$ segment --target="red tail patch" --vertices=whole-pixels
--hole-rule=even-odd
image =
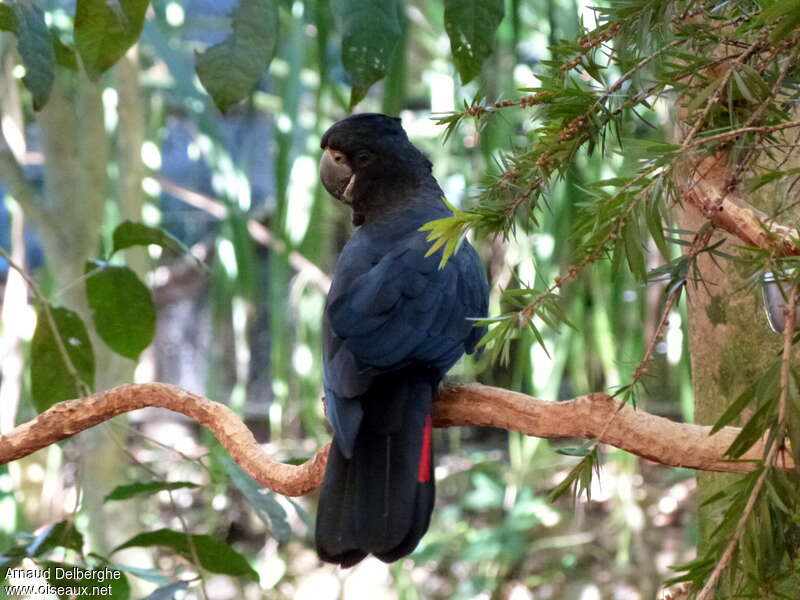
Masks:
[[[421,448],[421,452],[419,464],[418,479],[420,483],[425,483],[429,481],[431,477],[431,446],[432,424],[431,416],[427,415],[426,417]]]

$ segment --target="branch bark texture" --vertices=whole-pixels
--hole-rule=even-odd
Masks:
[[[740,197],[738,190],[727,189],[726,182],[731,169],[723,155],[708,156],[694,168],[683,188],[685,197],[689,203],[699,210],[703,217],[717,227],[737,237],[747,245],[765,249],[775,249],[780,255],[789,256],[800,254],[800,249],[794,236],[793,229],[770,221],[763,215],[759,214]]]
[[[441,427],[468,425],[497,427],[543,438],[573,438],[596,439],[647,459],[667,465],[722,472],[746,472],[752,469],[753,463],[725,461],[724,453],[740,430],[729,427],[709,437],[710,427],[678,423],[634,409],[603,393],[592,394],[561,402],[549,402],[500,388],[474,384],[444,387],[434,407],[434,426]],[[267,455],[244,424],[228,407],[170,384],[151,383],[123,385],[89,397],[56,404],[33,420],[19,426],[0,438],[0,464],[11,462],[121,414],[144,407],[161,407],[182,413],[210,430],[242,468],[263,486],[285,495],[296,496],[308,493],[321,485],[329,445],[324,446],[310,460],[298,466],[281,463]],[[761,456],[763,449],[759,443],[743,458],[755,459]],[[790,452],[785,452],[779,465],[793,468]]]

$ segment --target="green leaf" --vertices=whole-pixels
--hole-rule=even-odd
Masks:
[[[16,19],[12,7],[0,3],[0,31],[6,31],[16,33]]]
[[[584,447],[565,447],[561,448],[556,448],[556,452],[563,455],[569,456],[580,457],[584,457],[590,454],[591,449]]]
[[[620,142],[625,151],[621,153],[628,159],[655,159],[679,152],[681,149],[679,145],[671,144],[650,139],[632,138],[625,138]],[[613,182],[614,187],[622,187],[632,181],[632,177],[618,177],[607,180]]]
[[[273,492],[266,490],[248,475],[229,457],[224,457],[221,462],[232,481],[254,508],[257,515],[274,536],[279,543],[285,543],[291,535],[291,529],[286,519],[286,513],[284,509],[277,501]]]
[[[138,40],[142,30],[147,9],[149,4],[149,0],[118,0],[111,2],[104,0],[78,0],[75,11],[74,30],[75,44],[89,78],[95,80],[118,61],[133,44]]]
[[[40,110],[46,103],[49,97],[54,80],[55,56],[50,32],[45,22],[44,13],[39,7],[30,2],[17,2],[12,7],[18,40],[18,48],[26,74],[22,79],[23,83],[33,96],[33,110]]]
[[[599,460],[598,447],[595,445],[591,450],[583,456],[582,460],[575,465],[562,482],[557,485],[549,494],[549,501],[553,502],[568,491],[572,491],[573,500],[577,500],[578,496],[585,493],[587,501],[591,501],[591,484],[594,471],[599,471]]]
[[[143,533],[137,535],[115,548],[112,552],[132,547],[152,547],[156,546],[169,547],[190,561],[194,561],[190,545],[190,541],[196,552],[198,560],[203,568],[210,572],[245,577],[254,581],[260,580],[257,572],[252,569],[246,559],[230,546],[209,535],[188,534],[168,529],[162,529]]]
[[[750,92],[754,94],[757,101],[761,101],[769,97],[772,92],[771,87],[762,77],[759,71],[746,63],[742,63],[737,67],[740,69],[742,78],[746,83]],[[797,7],[800,9],[800,2]]]
[[[468,83],[479,74],[484,62],[492,53],[496,31],[504,16],[504,0],[445,0],[444,24],[450,43],[455,65],[460,75],[463,84]]]
[[[463,234],[461,226],[463,222],[457,217],[438,219],[423,226],[419,231],[423,231],[428,225],[432,225],[431,232],[425,240],[433,242],[425,255],[426,258],[431,256],[444,247],[441,254],[439,269],[444,268],[449,259],[459,248],[463,239]]]
[[[776,21],[774,28],[770,36],[770,41],[774,43],[778,42],[794,32],[800,23],[800,0],[779,0],[766,6],[762,12],[757,18],[757,22],[766,24],[772,21]]]
[[[112,265],[99,261],[87,261],[85,266],[87,295],[97,332],[106,344],[114,351],[133,360],[151,343],[155,332],[156,312],[150,291],[129,267]]]
[[[647,227],[649,232],[661,255],[665,260],[669,260],[670,255],[663,229],[661,210],[658,202],[653,201],[647,204],[645,218]]]
[[[765,486],[770,498],[771,503],[781,511],[785,513],[788,517],[793,514],[792,510],[787,507],[780,493],[777,491],[776,486],[779,482],[777,477],[768,477],[765,480]],[[787,498],[791,497],[793,491],[790,487],[788,490],[790,494]]]
[[[122,572],[107,566],[94,570],[71,564],[48,561],[40,564],[41,568],[49,570],[50,576],[48,580],[50,585],[60,589],[58,595],[59,599],[72,600],[98,600],[112,598],[116,600],[127,600],[130,596],[130,586],[126,576]]]
[[[168,482],[151,481],[153,482],[138,482],[130,484],[119,485],[104,497],[103,502],[122,500],[130,499],[137,496],[154,494],[160,491],[187,488],[195,488],[200,487],[196,484],[184,481]]]
[[[737,436],[726,451],[725,455],[734,458],[739,458],[748,450],[763,436],[764,432],[769,426],[769,422],[775,418],[775,410],[778,398],[773,398],[762,405],[744,425]]]
[[[115,228],[113,235],[113,244],[111,255],[121,250],[135,246],[156,245],[173,251],[177,253],[189,253],[188,248],[179,240],[161,228],[148,226],[142,223],[126,220]]]
[[[426,253],[427,258],[443,247],[440,260],[439,269],[444,268],[450,257],[457,252],[470,225],[480,218],[477,214],[460,210],[449,202],[446,198],[442,197],[443,203],[453,212],[455,216],[442,218],[425,223],[417,230],[422,232],[429,231],[426,240],[433,242]]]
[[[694,95],[691,100],[686,109],[687,114],[691,114],[698,110],[705,103],[716,93],[720,85],[720,81],[717,79],[712,79],[702,90]]]
[[[209,48],[204,53],[196,53],[196,72],[203,86],[212,97],[217,107],[223,112],[246,97],[253,89],[273,58],[276,46],[278,30],[278,8],[276,0],[241,0],[231,16],[232,22],[232,33],[224,41]]]
[[[66,548],[82,553],[83,549],[83,536],[75,527],[74,523],[66,521],[60,521],[44,528],[30,543],[26,548],[29,557],[39,556],[52,549],[57,547]]]
[[[686,571],[687,573],[666,580],[663,585],[672,585],[686,581],[690,581],[696,578],[701,582],[706,579],[707,575],[711,572],[717,562],[715,557],[710,556],[697,559],[688,563],[678,565],[674,565],[669,568],[675,571]]]
[[[402,9],[401,3],[397,0],[331,0],[331,10],[342,38],[342,61],[351,81],[351,92],[350,107],[354,106],[363,99],[371,85],[384,77],[402,30],[399,16]]]
[[[154,569],[133,566],[116,563],[107,563],[118,570],[132,574],[138,578],[160,586],[165,586],[173,578],[170,576]]]
[[[754,103],[758,102],[758,98],[756,98],[753,91],[748,88],[747,84],[744,79],[739,73],[734,70],[732,74],[735,85],[742,97],[750,103]]]
[[[141,246],[155,245],[178,254],[186,254],[194,260],[196,266],[204,271],[209,268],[199,259],[193,256],[186,245],[167,231],[159,227],[154,227],[130,220],[126,220],[117,226],[113,233],[112,249],[110,255],[112,256],[119,251],[132,247]]]
[[[76,313],[63,307],[51,307],[52,316],[58,333],[70,362],[75,369],[74,375],[68,367],[47,317],[45,305],[40,305],[37,310],[37,322],[31,345],[31,391],[32,401],[36,409],[41,412],[58,402],[83,396],[81,383],[91,390],[94,388],[95,364],[92,346],[84,323]]]
[[[793,168],[785,170],[769,171],[765,173],[759,174],[752,177],[747,180],[747,186],[749,191],[754,191],[765,185],[782,178],[794,175],[800,174],[800,168]]]
[[[730,424],[741,415],[743,411],[755,397],[755,386],[750,386],[743,392],[730,404],[719,418],[712,428],[709,435],[713,435],[722,428]]]
[[[51,35],[56,63],[60,66],[72,71],[77,71],[78,69],[77,55],[74,49],[61,41],[59,34],[55,29],[51,29]]]
[[[640,228],[637,214],[632,214],[625,222],[624,226],[621,232],[628,264],[632,274],[641,282],[647,281],[647,274],[643,236]]]

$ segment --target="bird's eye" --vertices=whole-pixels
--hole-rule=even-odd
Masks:
[[[367,152],[361,152],[357,155],[357,159],[359,163],[364,164],[368,163],[370,159],[370,154]]]
[[[343,163],[344,158],[342,154],[336,153],[338,154],[334,154],[334,162],[338,164],[340,164],[342,161]]]

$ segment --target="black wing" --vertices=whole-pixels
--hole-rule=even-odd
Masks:
[[[466,352],[472,352],[484,331],[469,319],[486,316],[488,288],[476,251],[466,242],[443,268],[439,269],[440,253],[425,257],[429,244],[422,233],[415,231],[380,257],[342,255],[342,261],[361,265],[361,273],[351,272],[338,289],[332,291],[326,313],[328,332],[325,366],[325,383],[329,417],[345,455],[349,454],[361,417],[360,403],[354,398],[366,391],[375,375],[422,363],[440,377]],[[355,243],[350,253],[360,253],[365,250]]]

